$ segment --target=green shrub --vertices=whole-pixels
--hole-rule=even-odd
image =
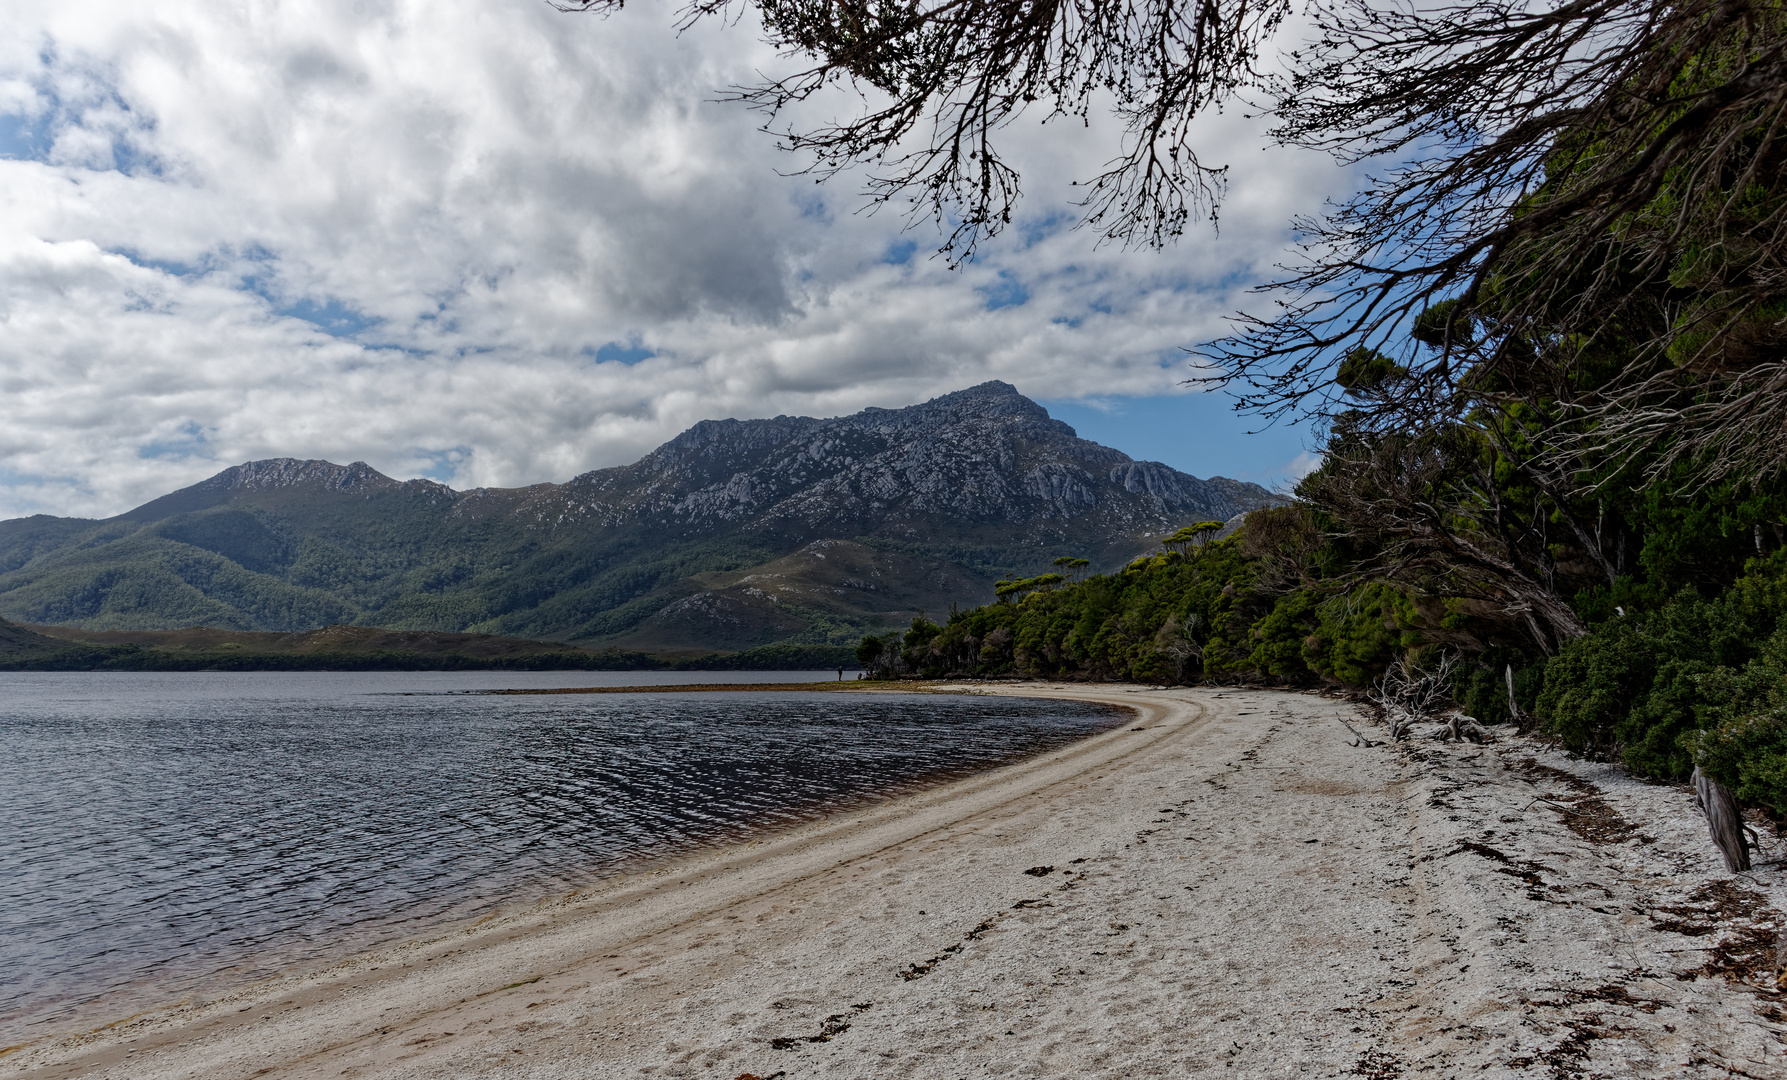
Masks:
[[[1731,719],[1708,731],[1697,733],[1688,743],[1707,774],[1725,784],[1740,803],[1766,806],[1777,814],[1787,814],[1787,706],[1749,712]]]
[[[1569,642],[1547,666],[1544,685],[1536,707],[1544,730],[1557,738],[1569,752],[1603,760],[1617,755],[1620,748],[1619,726],[1649,690],[1656,661],[1652,640],[1642,633],[1635,621],[1621,619],[1605,625],[1600,632]]]
[[[1320,605],[1317,631],[1305,640],[1302,656],[1309,668],[1325,678],[1359,689],[1373,684],[1404,650],[1421,644],[1423,639],[1413,628],[1417,614],[1407,597],[1398,589],[1383,583],[1372,583],[1349,594],[1335,597]]]
[[[1707,774],[1725,784],[1741,802],[1766,805],[1778,813],[1787,813],[1787,626],[1783,626],[1770,637],[1755,657],[1740,669],[1712,668],[1696,676],[1701,729],[1683,740]]]
[[[907,668],[913,671],[919,671],[925,667],[928,659],[932,642],[941,632],[942,628],[922,615],[918,615],[912,620],[909,628],[901,637],[901,656]]]
[[[1250,665],[1261,673],[1287,680],[1300,681],[1310,678],[1310,668],[1305,659],[1305,643],[1315,630],[1318,622],[1316,597],[1307,591],[1300,590],[1279,597],[1269,613],[1252,627],[1251,635],[1255,642],[1249,658]]]
[[[1664,779],[1686,779],[1698,759],[1709,775],[1737,791],[1764,792],[1772,727],[1762,719],[1776,704],[1787,668],[1787,555],[1780,552],[1750,561],[1747,572],[1716,598],[1706,599],[1687,588],[1651,612],[1612,618],[1590,635],[1569,643],[1548,663],[1536,708],[1544,728],[1573,753],[1619,760],[1640,775]],[[1761,755],[1754,764],[1740,767],[1750,752]],[[1765,801],[1758,793],[1738,798]]]
[[[1665,659],[1656,668],[1647,692],[1615,727],[1614,735],[1621,747],[1620,760],[1636,774],[1658,779],[1687,779],[1695,762],[1683,739],[1705,723],[1701,714],[1705,704],[1700,685],[1700,677],[1717,669],[1703,659]]]

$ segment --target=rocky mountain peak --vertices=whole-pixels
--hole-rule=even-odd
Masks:
[[[1017,420],[1055,425],[1067,438],[1076,436],[1072,428],[1051,418],[1044,408],[1022,394],[1011,384],[996,379],[900,409],[871,408],[853,416],[836,419],[833,424],[856,424],[867,427],[901,429],[921,428],[975,421],[992,422]]]
[[[1041,440],[1075,439],[1077,433],[1068,425],[1050,417],[1046,409],[1019,393],[1010,383],[991,381],[901,409],[871,408],[850,416],[825,421],[825,431],[856,431],[905,441],[948,432],[955,437],[1003,433]]]
[[[1062,540],[1087,532],[1124,545],[1186,519],[1219,518],[1276,501],[1270,493],[1253,485],[1218,479],[1206,481],[1085,440],[1007,382],[991,381],[901,409],[870,408],[844,417],[702,421],[632,466],[593,472],[543,494],[532,504],[536,519],[559,526],[586,521],[653,521],[705,533],[741,528],[803,541],[828,536],[932,536],[984,528],[1039,527]]]
[[[361,460],[344,466],[318,459],[275,458],[249,462],[224,470],[198,486],[234,491],[264,491],[307,485],[349,492],[361,488],[397,486],[400,482],[382,474]]]
[[[758,453],[785,449],[804,440],[815,442],[835,441],[859,434],[901,438],[964,425],[985,427],[1040,426],[1045,438],[1076,438],[1073,428],[1049,417],[1046,409],[1019,393],[1012,384],[995,380],[900,409],[869,407],[857,413],[827,419],[783,415],[763,420],[702,420],[662,445],[632,468],[653,472],[721,459],[737,464]]]

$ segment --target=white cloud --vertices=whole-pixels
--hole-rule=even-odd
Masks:
[[[926,257],[938,236],[891,213],[862,215],[849,177],[822,187],[796,176],[747,111],[708,99],[778,63],[744,25],[672,33],[670,8],[642,7],[608,20],[562,14],[532,0],[306,0],[302,2],[42,5],[10,0],[0,10],[0,358],[0,517],[33,512],[110,514],[244,459],[286,455],[366,460],[395,476],[429,473],[458,486],[536,483],[630,460],[702,417],[839,413],[905,404],[993,377],[1051,399],[1161,393],[1188,374],[1180,348],[1214,335],[1279,251],[1290,214],[1313,209],[1338,181],[1324,160],[1260,148],[1259,129],[1231,114],[1206,123],[1206,143],[1237,168],[1220,240],[1196,233],[1169,253],[1115,251],[1067,228],[1072,176],[1092,174],[1110,147],[1076,125],[1019,123],[1011,132],[1027,171],[1026,219],[960,273]]]
[[[1312,451],[1305,451],[1284,465],[1280,471],[1287,477],[1289,484],[1294,484],[1320,467],[1323,461],[1323,455]]]

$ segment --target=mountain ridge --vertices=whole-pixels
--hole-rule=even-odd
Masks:
[[[845,417],[702,420],[629,465],[585,472],[565,482],[459,491],[430,479],[394,480],[366,464],[283,458],[246,462],[108,519],[23,518],[0,522],[0,616],[26,623],[61,623],[96,630],[169,629],[198,622],[239,630],[291,632],[339,622],[403,629],[506,634],[629,647],[628,637],[670,606],[708,591],[730,606],[729,648],[787,639],[840,642],[862,631],[898,623],[927,603],[985,601],[994,576],[1033,572],[1055,555],[1074,554],[1113,566],[1188,519],[1224,518],[1279,500],[1258,486],[1215,476],[1206,481],[1089,441],[1005,383],[989,382],[902,409],[870,409]],[[817,557],[778,564],[819,542],[849,542],[848,557],[862,574],[888,572],[886,583],[854,592]],[[735,575],[774,563],[775,589],[716,584],[702,575]],[[662,619],[646,636],[658,648],[704,649],[705,642],[666,638]]]

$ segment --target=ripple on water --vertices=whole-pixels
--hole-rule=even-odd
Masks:
[[[427,925],[578,886],[639,858],[660,856],[747,829],[798,822],[840,805],[1044,751],[1117,723],[1123,714],[1103,706],[1036,699],[763,692],[515,697],[389,693],[394,687],[454,685],[425,677],[311,674],[304,676],[0,676],[0,977],[0,1042],[260,974],[277,966],[366,947]]]

